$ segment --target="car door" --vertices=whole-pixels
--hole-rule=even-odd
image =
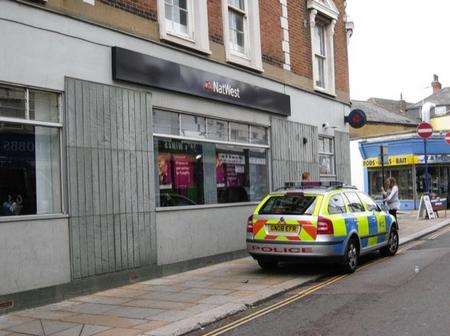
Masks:
[[[376,226],[377,242],[378,244],[382,244],[386,239],[387,229],[386,214],[376,203],[372,198],[362,192],[358,192],[358,195],[363,202],[370,218],[370,222],[374,221],[371,218],[375,217],[377,228]],[[369,222],[369,234],[375,234],[375,228],[372,227],[372,230],[370,230],[370,224]]]
[[[344,194],[348,201],[348,206],[350,211],[356,220],[357,231],[360,238],[361,244],[361,253],[369,249],[373,246],[377,244],[377,224],[375,216],[369,215],[366,209],[358,196],[356,192],[345,192]]]

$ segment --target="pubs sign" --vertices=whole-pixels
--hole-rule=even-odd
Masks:
[[[385,166],[396,166],[407,165],[418,164],[420,160],[418,155],[411,154],[408,154],[404,155],[399,155],[389,156],[387,157],[385,162]],[[363,166],[366,168],[376,168],[381,167],[381,161],[379,157],[372,157],[374,158],[369,158],[363,161]]]
[[[133,83],[200,97],[268,112],[285,116],[291,116],[290,96],[280,92],[274,91],[229,78],[162,59],[130,50],[117,47],[112,47],[112,74],[113,80]]]

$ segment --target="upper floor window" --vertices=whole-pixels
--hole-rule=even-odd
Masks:
[[[160,28],[160,39],[185,46],[206,53],[210,53],[209,46],[208,29],[207,0],[158,0],[158,13]]]
[[[225,44],[227,61],[262,71],[262,65],[260,39],[259,10],[258,0],[222,0],[224,33]]]
[[[339,14],[338,10],[332,0],[308,0],[308,8],[310,11],[310,20],[311,34],[313,71],[314,89],[328,94],[335,95],[335,76],[334,53],[334,37],[335,27]]]
[[[188,6],[189,1],[185,0],[165,0],[165,18],[167,30],[172,33],[190,38],[193,36],[191,20],[189,17],[192,11]]]

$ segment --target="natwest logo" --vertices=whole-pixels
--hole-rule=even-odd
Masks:
[[[233,88],[230,84],[226,83],[220,83],[216,81],[212,81],[206,80],[203,87],[205,91],[210,92],[211,92],[236,98],[240,99],[240,89],[238,88]]]

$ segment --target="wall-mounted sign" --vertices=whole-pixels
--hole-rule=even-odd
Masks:
[[[354,128],[360,128],[364,126],[367,122],[367,117],[364,111],[363,111],[359,109],[355,109],[350,112],[349,115],[344,118],[344,121]]]
[[[419,162],[419,156],[412,154],[407,154],[403,155],[399,155],[389,156],[386,157],[384,165],[387,166],[396,166],[407,165],[418,164]],[[372,157],[374,158],[369,158],[363,161],[363,166],[367,168],[376,168],[381,167],[381,162],[380,157]]]
[[[282,93],[270,90],[201,70],[118,47],[112,47],[112,72],[114,80],[124,81],[182,93],[219,101],[287,116],[291,115],[290,96]]]

